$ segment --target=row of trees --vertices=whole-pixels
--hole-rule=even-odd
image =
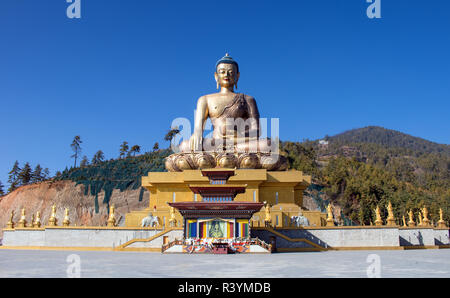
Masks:
[[[119,153],[119,158],[124,158],[126,155],[126,157],[135,156],[136,154],[141,152],[141,148],[139,145],[135,145],[130,148],[128,142],[124,141],[120,146]],[[156,142],[153,147],[153,151],[155,151],[159,150],[159,144],[160,143]]]
[[[122,158],[126,156],[128,157],[133,155],[134,156],[137,154],[135,153],[140,153],[141,149],[142,148],[138,145],[135,145],[130,148],[128,144],[128,142],[124,141],[120,146],[119,154],[119,158]]]
[[[119,152],[119,158],[134,156],[142,151],[140,145],[133,145],[130,149],[129,142],[125,141],[120,145]],[[74,158],[74,168],[78,167],[77,166],[77,160],[81,154],[82,150],[81,145],[83,143],[80,136],[75,136],[70,146],[74,153],[70,158]],[[103,151],[99,150],[94,155],[91,161],[91,164],[95,165],[100,163],[104,161],[104,155]],[[90,164],[87,156],[83,156],[79,166],[84,167]],[[159,144],[160,143],[156,142],[153,147],[153,151],[159,150]]]
[[[10,192],[16,189],[21,186],[41,182],[50,179],[50,173],[48,168],[42,168],[39,163],[33,170],[28,162],[21,168],[18,161],[16,161],[13,166],[13,167],[9,173],[8,181],[9,185],[8,192]],[[0,182],[0,194],[3,195],[4,193],[3,186]]]
[[[91,164],[94,165],[100,164],[100,163],[104,161],[105,158],[102,150],[98,150],[93,156],[90,163],[88,158],[85,154],[80,162],[80,167],[85,167]]]
[[[12,169],[9,173],[9,177],[8,182],[10,185],[7,192],[11,192],[21,186],[47,180],[51,177],[48,168],[44,169],[38,164],[33,171],[28,161],[22,168],[19,165],[18,161],[16,161]],[[105,156],[102,150],[100,150],[95,153],[90,161],[86,155],[84,155],[79,163],[79,167],[86,167],[90,165],[98,165],[105,161]],[[119,158],[134,156],[142,151],[140,145],[129,146],[128,142],[124,141],[120,146],[119,151]],[[70,146],[73,152],[70,158],[74,158],[74,164],[73,168],[77,168],[77,162],[80,158],[82,151],[81,145],[83,142],[80,136],[78,135],[74,137]],[[172,130],[171,129],[170,136],[165,138],[166,140],[171,141],[174,136],[179,132]],[[0,196],[5,195],[5,187],[0,180]],[[153,147],[153,151],[157,151],[160,149],[157,141]],[[55,176],[60,176],[62,173],[58,171]]]

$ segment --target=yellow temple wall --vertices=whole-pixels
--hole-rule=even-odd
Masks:
[[[247,187],[245,192],[236,196],[235,201],[242,202],[268,202],[271,206],[272,226],[277,227],[290,227],[290,217],[298,215],[302,207],[304,189],[311,183],[311,176],[305,176],[302,172],[294,170],[281,172],[268,172],[263,169],[250,169],[248,170],[235,170],[235,176],[230,177],[227,184],[240,185]],[[195,201],[195,195],[188,186],[193,185],[209,185],[209,178],[202,176],[201,170],[190,170],[182,172],[152,172],[142,178],[142,186],[147,188],[150,192],[149,207],[143,210],[130,212],[126,216],[125,223],[126,227],[137,227],[141,225],[141,220],[151,212],[153,216],[159,216],[160,226],[169,226],[169,221],[170,216],[168,202],[190,202]],[[303,214],[308,218],[311,226],[326,226],[326,213],[302,210]],[[255,213],[252,219],[251,224],[255,226],[264,226],[265,212],[265,206],[259,212]],[[177,226],[181,226],[184,218],[176,211]],[[197,201],[202,201],[202,197],[197,194]]]

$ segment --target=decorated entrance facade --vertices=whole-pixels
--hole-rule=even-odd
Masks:
[[[208,171],[202,171],[202,175],[207,177],[210,181],[209,185],[191,185],[190,188],[193,193],[201,196],[201,201],[187,202],[176,202],[168,203],[169,206],[176,209],[182,215],[184,223],[184,240],[182,246],[183,251],[188,253],[197,252],[227,253],[232,252],[248,252],[251,244],[249,222],[251,217],[262,208],[264,204],[259,202],[241,202],[233,201],[238,193],[245,193],[246,185],[236,185],[227,183],[229,177],[234,175],[234,170],[210,170]]]
[[[186,239],[191,238],[206,239],[210,238],[215,239],[246,239],[250,237],[249,222],[250,218],[263,207],[263,203],[257,202],[235,202],[234,200],[237,195],[241,193],[245,193],[246,185],[227,184],[229,177],[234,176],[234,170],[209,170],[207,171],[202,171],[202,175],[208,177],[210,182],[209,185],[190,185],[189,187],[194,194],[201,196],[201,201],[189,202],[179,202],[169,203],[170,206],[178,210],[183,217],[184,223],[184,234]]]
[[[250,234],[250,230],[249,221],[253,214],[258,211],[263,207],[263,203],[239,202],[209,203],[211,202],[189,202],[181,203],[169,203],[170,206],[176,208],[182,215],[184,219],[184,224],[185,230],[184,232],[185,238],[201,238],[199,239],[211,238],[218,239],[249,238]]]
[[[248,220],[236,219],[208,218],[201,218],[197,220],[193,219],[187,220],[186,225],[186,229],[185,234],[187,238],[202,238],[200,239],[209,238],[247,238],[249,235]]]

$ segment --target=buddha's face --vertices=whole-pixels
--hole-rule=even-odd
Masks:
[[[239,78],[239,74],[235,65],[226,63],[222,63],[218,65],[215,75],[215,78],[219,85],[226,88],[232,87],[238,82]]]

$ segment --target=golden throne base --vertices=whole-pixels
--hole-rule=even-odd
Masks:
[[[256,153],[240,152],[230,153],[204,152],[197,153],[194,152],[190,153],[179,153],[173,154],[166,158],[165,164],[166,168],[169,172],[181,172],[185,170],[207,169],[216,168],[247,169],[264,169],[268,171],[285,171],[288,167],[288,162],[286,157],[280,155],[268,153]]]

